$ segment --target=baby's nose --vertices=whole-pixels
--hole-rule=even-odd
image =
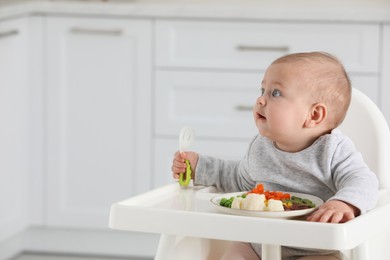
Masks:
[[[257,104],[264,106],[266,103],[265,97],[263,96],[259,96],[256,101]]]

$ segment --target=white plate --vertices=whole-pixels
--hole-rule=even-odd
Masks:
[[[317,208],[324,203],[322,199],[312,195],[300,193],[288,192],[291,196],[295,196],[299,197],[303,199],[308,199],[312,201],[316,206],[315,208],[304,209],[298,210],[271,212],[273,211],[254,211],[250,210],[234,209],[218,205],[222,198],[226,198],[228,199],[245,193],[247,192],[236,192],[234,193],[228,193],[221,195],[216,196],[211,199],[211,202],[216,208],[219,212],[235,215],[248,216],[260,217],[267,218],[291,218],[301,216],[308,214],[312,212]]]

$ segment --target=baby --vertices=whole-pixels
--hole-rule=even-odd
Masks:
[[[375,206],[378,194],[378,181],[375,175],[368,167],[350,139],[342,134],[337,127],[341,124],[347,112],[351,98],[351,87],[349,78],[343,66],[338,59],[329,54],[320,52],[311,52],[286,55],[274,61],[267,69],[261,84],[260,94],[253,108],[253,117],[259,132],[251,141],[243,159],[239,161],[226,161],[192,152],[176,153],[173,161],[172,170],[174,178],[178,178],[179,174],[185,171],[185,159],[189,160],[194,172],[193,176],[195,185],[215,186],[222,192],[246,191],[252,189],[258,183],[263,183],[266,190],[297,192],[311,194],[322,199],[326,202],[307,218],[308,221],[337,223],[346,222],[371,209]],[[340,259],[340,254],[336,251],[303,249],[299,248],[282,247],[283,259]],[[261,245],[241,243],[237,242],[226,251],[222,259],[261,259]]]

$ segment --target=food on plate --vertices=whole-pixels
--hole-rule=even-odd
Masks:
[[[294,196],[292,196],[288,193],[277,191],[265,191],[262,184],[258,184],[255,188],[250,191],[234,197],[226,198],[222,198],[219,203],[222,206],[235,209],[251,210],[256,211],[284,211],[306,209],[313,208],[316,206],[311,200]]]
[[[242,197],[235,197],[235,199],[234,197],[231,205],[231,208],[237,209],[241,209],[242,205],[242,202],[244,198]]]
[[[268,210],[271,211],[284,211],[284,207],[282,201],[278,200],[277,200],[272,199],[268,200]]]
[[[252,194],[247,194],[247,196],[241,200],[241,205],[240,209],[253,210],[262,211],[266,210],[265,198],[264,194],[260,194],[250,193]]]

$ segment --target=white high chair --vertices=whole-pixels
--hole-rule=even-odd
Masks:
[[[156,233],[162,234],[155,259],[162,260],[218,259],[229,241],[237,241],[261,243],[263,248],[262,260],[274,260],[281,259],[281,245],[312,248],[339,250],[343,252],[343,258],[349,260],[390,259],[390,253],[386,247],[390,237],[390,170],[390,135],[389,128],[382,114],[373,102],[363,93],[354,88],[351,106],[346,118],[341,127],[342,131],[350,137],[363,155],[366,162],[377,175],[380,182],[381,196],[375,209],[346,223],[339,224],[315,223],[293,219],[271,219],[230,215],[219,213],[212,206],[209,200],[217,191],[212,187],[191,187],[184,189],[175,183],[114,204],[111,208],[109,224],[111,228],[126,230]]]

